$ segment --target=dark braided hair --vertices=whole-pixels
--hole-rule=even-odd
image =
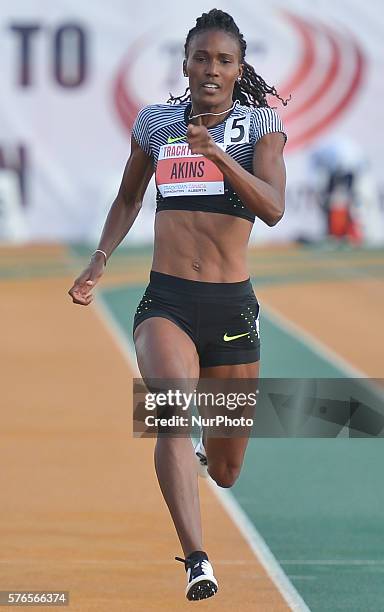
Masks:
[[[258,107],[269,107],[266,97],[267,93],[278,98],[285,106],[289,100],[282,99],[278,94],[274,86],[270,86],[257,74],[252,66],[245,61],[245,55],[247,44],[242,34],[230,14],[218,9],[212,9],[208,13],[204,13],[196,21],[196,26],[191,29],[188,33],[184,47],[185,57],[188,58],[189,45],[192,38],[198,33],[209,30],[221,30],[231,35],[238,40],[241,53],[241,62],[243,65],[243,73],[240,81],[236,81],[234,87],[232,97],[233,101],[238,100],[242,105]],[[167,102],[173,104],[189,101],[191,98],[189,91],[189,86],[182,96],[174,97],[170,92],[170,97]]]

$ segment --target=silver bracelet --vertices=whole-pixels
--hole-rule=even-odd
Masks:
[[[104,257],[104,264],[106,267],[107,261],[107,256],[106,252],[100,249],[96,249],[91,255],[91,257],[97,253],[102,253]]]

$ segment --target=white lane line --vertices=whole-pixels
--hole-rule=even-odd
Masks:
[[[264,568],[267,574],[271,579],[293,612],[311,612],[309,608],[293,585],[284,571],[281,567],[264,540],[232,494],[228,491],[217,486],[210,477],[207,482],[211,489],[218,498],[237,527]]]
[[[264,317],[287,333],[293,338],[295,342],[300,341],[314,353],[341,371],[341,375],[345,374],[349,378],[359,379],[359,383],[372,393],[376,395],[378,399],[383,400],[383,389],[379,384],[375,383],[374,377],[370,378],[368,374],[354,367],[338,354],[320,341],[320,340],[291,321],[263,300],[262,307],[262,312]]]
[[[212,480],[211,488],[247,542],[257,558],[263,566],[266,572],[293,612],[310,612],[310,610],[294,587],[263,539],[230,492],[218,487]],[[139,376],[136,358],[133,350],[128,341],[124,328],[114,319],[102,297],[99,293],[94,300],[95,310],[111,334],[116,344],[129,365],[135,372],[135,376]]]

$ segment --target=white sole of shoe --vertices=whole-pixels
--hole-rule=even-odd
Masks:
[[[187,585],[186,591],[186,595],[187,599],[192,601],[197,600],[205,599],[211,597],[216,594],[218,588],[218,584],[216,580],[213,576],[209,578],[202,576],[195,579]]]

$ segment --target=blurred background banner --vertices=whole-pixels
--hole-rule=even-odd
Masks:
[[[110,0],[106,3],[39,0],[21,0],[0,5],[1,98],[0,157],[0,241],[97,241],[108,210],[117,191],[130,148],[131,128],[138,110],[146,104],[165,103],[170,94],[183,95],[187,82],[181,70],[185,37],[199,15],[213,7],[200,1],[178,7],[166,2]],[[382,168],[384,149],[382,134],[384,82],[381,71],[384,59],[382,2],[372,0],[367,4],[352,0],[305,2],[300,0],[260,2],[241,0],[219,6],[233,15],[248,44],[247,60],[270,85],[275,85],[282,98],[292,97],[285,107],[275,97],[268,100],[280,112],[287,130],[286,160],[288,175],[286,216],[272,229],[257,221],[252,234],[252,241],[317,240],[328,234],[374,245],[384,241],[384,228]],[[148,242],[152,239],[156,189],[152,180],[139,217],[129,236],[129,242]]]

